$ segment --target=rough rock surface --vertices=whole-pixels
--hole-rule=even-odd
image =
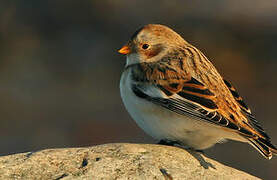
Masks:
[[[139,144],[106,144],[92,147],[78,148],[52,149],[35,152],[23,153],[0,157],[0,179],[61,179],[65,180],[68,179],[159,179],[163,180],[182,179],[194,179],[192,180],[203,179],[259,179],[246,173],[227,166],[223,165],[216,161],[208,158],[197,152],[192,152],[176,147],[172,147],[159,145]]]

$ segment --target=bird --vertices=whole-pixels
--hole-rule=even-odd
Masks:
[[[120,92],[123,103],[128,112],[140,128],[155,139],[161,144],[174,145],[176,144],[199,151],[209,148],[216,144],[229,140],[234,140],[250,144],[267,159],[271,159],[273,155],[277,155],[277,149],[271,142],[271,140],[261,125],[256,119],[249,108],[232,84],[221,76],[214,66],[202,52],[185,40],[177,33],[167,26],[158,24],[149,24],[138,29],[118,52],[126,56],[126,63],[120,79]]]

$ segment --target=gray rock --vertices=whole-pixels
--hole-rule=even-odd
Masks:
[[[159,145],[139,144],[106,144],[92,147],[80,148],[50,149],[31,153],[23,153],[0,157],[0,179],[64,179],[62,180],[71,179],[161,179],[165,180],[190,179],[196,180],[201,179],[259,179],[246,173],[227,166],[223,165],[216,161],[208,158],[197,152],[192,152],[176,147],[163,146]]]

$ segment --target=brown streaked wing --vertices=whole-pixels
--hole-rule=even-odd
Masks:
[[[136,96],[140,98],[144,99],[169,110],[181,115],[192,116],[190,117],[198,118],[204,121],[214,124],[236,131],[242,135],[246,137],[254,137],[255,135],[247,129],[232,121],[231,120],[233,116],[231,114],[230,116],[230,120],[229,118],[224,116],[215,109],[211,109],[212,107],[207,108],[201,104],[194,101],[192,102],[191,100],[187,99],[188,101],[185,100],[186,98],[183,99],[174,97],[174,96],[166,98],[158,97],[152,97],[148,95],[144,92],[146,88],[145,87],[141,87],[141,85],[137,85],[133,84],[132,89]],[[160,85],[160,90],[165,91],[163,92],[169,93],[169,91],[164,88]],[[173,96],[174,92],[170,92]]]
[[[198,108],[199,112],[212,122],[221,126],[223,126],[232,130],[236,130],[241,134],[248,137],[253,137],[254,135],[250,130],[249,132],[248,128],[241,127],[238,123],[236,123],[235,117],[230,112],[229,117],[225,117],[216,110],[218,110],[218,106],[217,105],[213,100],[215,97],[214,93],[212,92],[208,89],[200,82],[194,78],[192,77],[190,80],[179,84],[177,83],[173,83],[166,86],[158,86],[162,91],[170,97],[171,96],[175,94],[177,94],[183,98],[193,102],[206,109]],[[268,136],[264,133],[262,128],[260,127],[258,131],[266,137]],[[258,128],[258,124],[257,121],[253,121],[253,123],[256,123]],[[226,85],[229,87],[231,86]]]
[[[180,83],[170,83],[167,85],[163,85],[165,86],[158,85],[158,86],[166,95],[170,96],[174,94],[177,94],[183,98],[184,98],[200,105],[204,106],[204,107],[209,109],[213,109],[213,110],[218,108],[214,101],[213,102],[213,98],[215,98],[215,95],[200,82],[195,79],[196,78],[190,77],[192,78],[188,81]]]
[[[261,134],[264,138],[269,139],[269,137],[265,131],[262,127],[261,125],[252,114],[245,111],[242,111],[243,114],[247,117],[249,125]]]
[[[243,99],[236,90],[231,84],[230,82],[224,79],[224,81],[225,85],[226,85],[233,96],[238,103],[241,109],[242,109],[247,112],[251,114],[251,111],[247,105],[243,100]]]
[[[235,130],[248,137],[252,137],[254,135],[253,134],[244,128],[240,127],[236,124],[225,117],[217,111],[215,110],[208,110],[201,108],[203,107],[202,105],[198,105],[189,101],[184,101],[186,100],[175,98],[177,97],[168,98],[164,98],[152,97],[148,95],[144,92],[144,88],[139,85],[134,84],[132,87],[133,92],[135,93],[137,97],[144,99],[162,107],[179,114],[201,119],[201,120],[214,124],[224,127],[228,128],[231,130]],[[160,90],[165,90],[164,88]]]
[[[213,93],[200,82],[194,78],[192,76],[191,79],[188,81],[183,83],[182,89],[177,94],[182,97],[189,100],[201,105],[205,107],[206,108],[214,110],[218,108],[216,104],[213,100],[215,97],[214,93]]]
[[[231,83],[226,80],[224,80],[224,82],[229,89],[229,90],[232,94],[234,98],[238,103],[240,107],[242,112],[247,118],[248,122],[248,126],[249,126],[254,129],[261,135],[265,138],[268,139],[269,139],[269,137],[265,131],[262,127],[261,125],[252,114],[250,109],[243,100],[242,98],[236,90],[231,84]]]
[[[177,94],[181,96],[181,97],[186,99],[203,106],[206,108],[211,109],[216,109],[218,108],[216,104],[211,99],[203,97],[189,93],[187,93],[183,91],[182,91]]]

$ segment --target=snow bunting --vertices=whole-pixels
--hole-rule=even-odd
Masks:
[[[186,147],[192,148],[196,150],[202,150],[210,147],[219,142],[228,139],[249,143],[254,147],[267,159],[271,159],[272,154],[277,154],[277,149],[272,145],[269,137],[249,109],[232,85],[227,81],[223,79],[216,69],[204,54],[186,41],[178,34],[171,29],[163,25],[149,24],[135,32],[127,44],[120,49],[119,53],[127,55],[127,61],[120,82],[120,90],[124,105],[129,113],[139,126],[149,135],[163,143],[169,143],[174,142]]]

